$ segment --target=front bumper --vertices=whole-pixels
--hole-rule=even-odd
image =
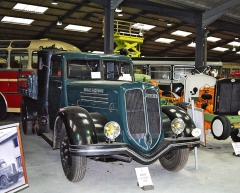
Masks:
[[[142,164],[148,164],[152,163],[165,154],[170,151],[174,149],[190,148],[191,149],[195,147],[199,147],[200,143],[199,138],[191,137],[182,137],[175,139],[169,138],[165,138],[158,146],[148,153],[147,154],[140,151],[125,143],[114,142],[110,143],[101,143],[86,145],[70,145],[69,149],[72,155],[83,156],[94,157],[98,156],[119,155],[124,155],[128,156],[132,158],[136,161]]]

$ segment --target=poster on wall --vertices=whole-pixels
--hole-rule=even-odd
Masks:
[[[26,171],[26,166],[25,164],[23,151],[21,138],[19,125],[17,122],[16,124],[12,124],[0,126],[0,177],[1,175],[0,182],[0,193],[9,193],[16,192],[27,187],[28,187],[28,181]]]

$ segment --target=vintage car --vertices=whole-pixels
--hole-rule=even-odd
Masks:
[[[3,189],[5,189],[9,187],[9,183],[11,182],[15,183],[18,182],[19,178],[20,172],[18,172],[14,163],[13,163],[9,165],[7,165],[5,161],[2,159],[0,159],[0,187]]]

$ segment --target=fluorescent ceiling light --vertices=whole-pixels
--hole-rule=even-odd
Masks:
[[[117,8],[116,6],[115,12],[119,13],[122,12],[122,9],[119,5]]]
[[[151,25],[140,23],[136,23],[131,26],[131,27],[136,29],[140,29],[143,30],[148,31],[153,28],[157,26]]]
[[[196,47],[196,43],[192,42],[191,44],[188,44],[188,47]]]
[[[90,30],[91,29],[93,28],[91,27],[83,26],[68,24],[70,25],[68,25],[63,29],[66,30],[75,31],[82,32],[86,32]]]
[[[224,52],[228,50],[229,50],[229,48],[217,47],[215,48],[214,48],[211,50],[217,51]]]
[[[48,7],[38,6],[26,4],[18,3],[11,9],[18,11],[29,12],[33,13],[42,14],[48,9]]]
[[[170,33],[173,35],[178,36],[185,37],[193,33],[184,31],[180,30],[177,30],[177,31]]]
[[[209,36],[208,38],[207,36],[207,41],[213,42],[217,42],[217,41],[221,40],[221,38],[213,37],[214,36]]]
[[[58,2],[53,0],[51,4],[53,5],[57,5],[58,3]]]
[[[233,41],[233,42],[228,43],[228,45],[237,46],[239,47],[240,46],[240,42]]]
[[[174,41],[176,40],[173,39],[163,38],[159,38],[154,41],[156,42],[165,43],[169,44]]]
[[[29,25],[35,20],[31,19],[19,18],[14,17],[4,16],[2,20],[1,21],[1,22],[6,23],[16,24],[23,25]]]

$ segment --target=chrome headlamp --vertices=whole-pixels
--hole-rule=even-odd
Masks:
[[[113,140],[119,136],[120,132],[120,126],[117,122],[111,121],[107,123],[104,127],[104,133],[107,138]]]
[[[172,120],[171,124],[171,128],[174,133],[178,135],[179,134],[181,134],[185,127],[185,125],[184,121],[180,118],[174,118],[176,119]]]

